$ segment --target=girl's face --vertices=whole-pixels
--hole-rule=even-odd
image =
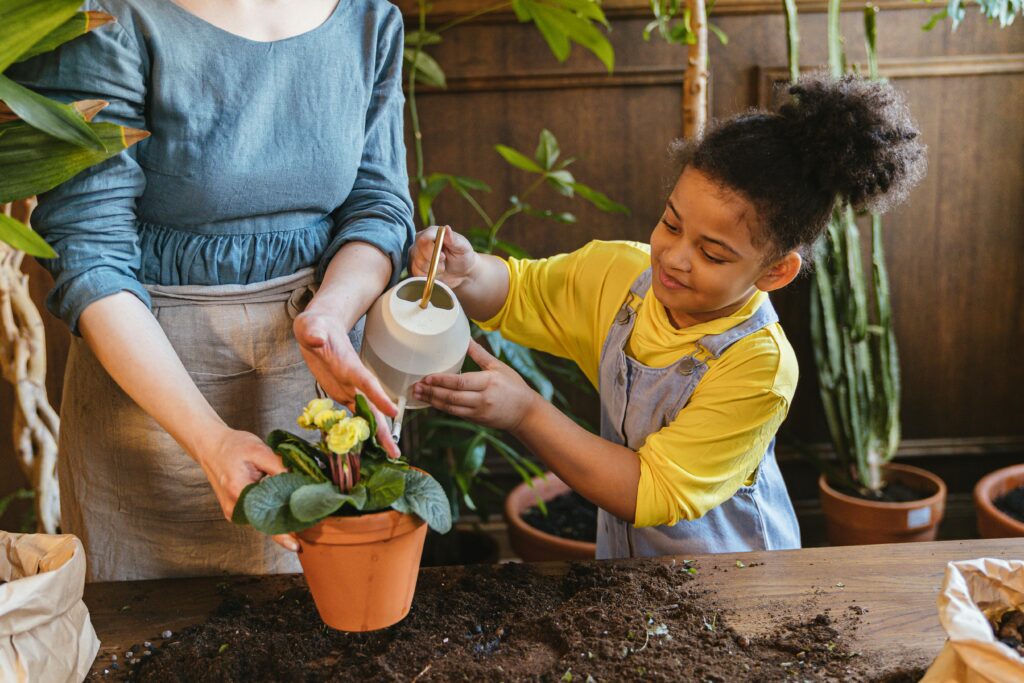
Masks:
[[[770,291],[788,284],[800,271],[800,256],[792,251],[774,264],[764,265],[769,245],[753,246],[752,230],[757,221],[754,206],[739,194],[722,187],[697,170],[688,167],[679,178],[668,200],[663,214],[650,238],[654,294],[665,307],[673,324],[680,328],[730,315],[741,308],[757,289]]]

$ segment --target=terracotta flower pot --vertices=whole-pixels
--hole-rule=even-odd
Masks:
[[[418,516],[388,510],[381,512],[351,517],[330,517],[313,527],[299,533],[300,549],[299,558],[320,616],[329,627],[344,631],[369,631],[383,628],[401,621],[408,613],[413,599],[427,526]]]
[[[536,504],[538,496],[546,502],[572,490],[553,473],[532,479],[533,488],[523,483],[514,488],[506,497],[504,512],[511,544],[514,551],[525,561],[545,561],[594,559],[596,551],[596,543],[586,542],[568,539],[546,533],[530,525],[522,519],[522,515],[526,510]]]
[[[995,507],[994,500],[1019,487],[1024,486],[1024,463],[1000,469],[990,473],[981,479],[974,488],[974,500],[979,534],[985,538],[1024,537],[1024,524]]]
[[[944,513],[947,491],[945,484],[939,477],[923,469],[906,465],[890,463],[884,467],[886,481],[899,482],[915,490],[927,492],[926,497],[912,502],[885,502],[868,500],[845,494],[831,488],[823,474],[819,479],[819,489],[822,508],[825,515],[827,536],[831,545],[849,545],[930,541],[936,538],[938,527]]]

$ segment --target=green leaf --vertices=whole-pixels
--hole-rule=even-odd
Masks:
[[[495,146],[496,151],[511,165],[522,170],[533,173],[542,174],[546,171],[532,160],[527,157],[516,150],[504,145],[499,144]]]
[[[565,212],[556,212],[549,210],[542,210],[531,207],[527,207],[523,210],[529,215],[547,219],[566,224],[575,223],[577,218],[571,213]],[[525,258],[521,257],[516,258]]]
[[[604,212],[630,214],[629,208],[612,200],[604,194],[581,183],[573,183],[572,187],[575,193],[592,204],[600,210]]]
[[[729,40],[728,35],[718,26],[709,22],[708,24],[708,28],[718,39],[722,45],[729,45]]]
[[[529,254],[526,250],[519,246],[503,240],[495,240],[495,246],[500,249],[513,258],[526,259],[530,258]]]
[[[482,466],[487,450],[487,446],[482,436],[478,434],[470,440],[459,462],[459,474],[469,477],[475,477]]]
[[[410,468],[404,472],[404,493],[392,503],[391,507],[405,514],[415,514],[425,521],[431,529],[442,534],[447,533],[451,528],[452,524],[451,509],[448,499],[439,483],[432,477],[423,472]]]
[[[576,181],[570,171],[564,170],[551,172],[546,175],[546,181],[552,186],[561,194],[568,197],[572,197],[574,193],[572,185]]]
[[[480,180],[464,176],[450,176],[446,176],[447,180],[454,188],[469,191],[475,191],[490,192],[493,190],[486,183]]]
[[[948,17],[948,9],[945,8],[940,11],[931,15],[928,21],[921,27],[923,31],[931,31],[940,22]]]
[[[535,388],[546,400],[550,400],[553,394],[553,386],[551,382],[537,365],[533,357],[533,352],[527,348],[503,338],[497,330],[483,333],[496,356],[503,360],[532,384]]]
[[[549,17],[540,12],[533,12],[530,17],[534,22],[552,53],[559,62],[565,62],[571,51],[571,44],[568,36],[551,21]]]
[[[426,30],[413,30],[405,34],[405,45],[415,47],[417,44],[425,46],[438,44],[442,42],[442,37],[440,34]]]
[[[365,488],[354,487],[351,494],[341,494],[333,482],[322,482],[314,484],[308,484],[297,489],[290,495],[289,504],[291,514],[297,519],[303,522],[317,522],[332,514],[344,505],[349,504],[360,511],[367,502],[367,493]]]
[[[317,450],[315,446],[298,436],[283,430],[274,430],[267,436],[267,442],[271,449],[281,457],[284,464],[290,471],[303,473],[318,482],[326,482],[329,478],[324,474],[321,464],[325,456]]]
[[[551,170],[556,162],[560,153],[558,142],[554,135],[548,129],[543,129],[540,134],[538,146],[535,152],[535,159],[540,166],[547,170]]]
[[[244,513],[250,524],[260,532],[270,535],[274,535],[298,531],[309,527],[313,524],[296,519],[290,510],[290,496],[301,487],[315,482],[304,474],[296,473],[285,473],[263,478],[244,498]]]
[[[59,27],[74,15],[81,4],[81,0],[3,0],[0,4],[0,25],[2,32],[0,39],[0,74],[41,39]]]
[[[109,123],[92,123],[88,124],[105,145],[106,151],[95,151],[80,147],[55,138],[21,121],[5,124],[0,132],[0,168],[4,169],[0,177],[0,204],[36,195],[48,190],[71,178],[81,171],[103,161],[149,135],[143,132]]]
[[[45,36],[19,57],[16,61],[23,62],[33,57],[53,50],[61,45],[109,23],[115,21],[114,17],[104,12],[93,11],[79,12]]]
[[[405,486],[405,479],[403,469],[389,464],[377,468],[363,484],[365,488],[367,497],[363,509],[369,511],[384,509],[388,507],[403,494]]]
[[[61,140],[95,151],[106,151],[103,143],[81,114],[70,105],[62,104],[44,97],[0,74],[0,100],[4,101],[12,111],[28,124]]]
[[[533,12],[535,20],[543,15],[545,23],[569,39],[589,50],[603,63],[609,73],[614,70],[614,50],[606,36],[587,19],[565,10],[550,8],[537,4]]]
[[[242,525],[248,524],[248,520],[245,512],[244,501],[247,496],[258,484],[258,481],[247,485],[240,493],[232,513],[232,523]]]
[[[0,239],[13,247],[33,256],[41,258],[54,258],[58,255],[43,239],[39,234],[23,223],[0,212]]]
[[[416,80],[427,85],[442,88],[447,88],[445,74],[441,66],[429,55],[423,51],[417,52],[413,49],[409,48],[405,48],[404,52],[405,62],[415,70]]]

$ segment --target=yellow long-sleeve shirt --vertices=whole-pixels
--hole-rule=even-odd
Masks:
[[[637,451],[641,466],[635,526],[671,525],[683,519],[696,519],[733,496],[739,487],[750,484],[769,443],[786,416],[798,380],[798,366],[794,352],[777,322],[738,341],[718,359],[709,359],[707,371],[688,402],[671,423],[649,436]],[[639,243],[593,241],[575,252],[537,260],[509,259],[510,293],[500,312],[480,325],[487,330],[499,329],[504,337],[529,347],[573,360],[597,389],[601,347],[634,279],[650,265],[649,245]],[[696,342],[706,335],[724,332],[751,316],[768,295],[759,291],[734,315],[680,329],[675,328],[651,288],[641,303],[626,352],[639,362],[652,367],[664,367],[697,350]]]

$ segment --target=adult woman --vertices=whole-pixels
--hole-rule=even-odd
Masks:
[[[152,137],[40,198],[33,224],[59,254],[49,266],[57,282],[46,303],[73,331],[63,399],[60,470],[63,528],[82,537],[87,549],[91,580],[117,580],[179,575],[297,571],[296,557],[247,529],[225,523],[243,486],[282,468],[260,437],[272,429],[287,427],[314,391],[314,377],[331,397],[348,404],[358,388],[388,414],[395,409],[356,356],[360,317],[398,273],[413,230],[402,137],[402,25],[399,11],[383,0],[289,0],[249,1],[90,0],[84,8],[110,13],[118,20],[16,70],[15,78],[46,94],[63,100],[102,99],[111,103],[97,118],[151,131]],[[294,538],[274,539],[287,549],[295,549]]]

